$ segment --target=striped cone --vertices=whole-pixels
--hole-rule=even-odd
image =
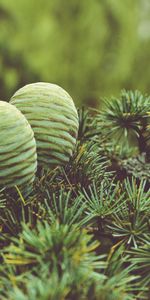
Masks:
[[[78,115],[73,101],[69,94],[65,90],[58,86],[54,84],[38,82],[38,83],[29,84],[18,90],[13,96],[10,101],[10,103],[16,106],[25,116],[29,122],[34,132],[35,137],[37,145],[38,162],[39,166],[43,166],[45,168],[50,168],[52,169],[57,166],[66,164],[71,156],[76,142],[77,135],[79,122],[78,119]]]
[[[37,166],[36,141],[35,143],[34,134],[28,122],[23,114],[14,106],[4,101],[0,101],[0,186],[12,187],[16,185],[21,187],[28,186],[33,183]]]

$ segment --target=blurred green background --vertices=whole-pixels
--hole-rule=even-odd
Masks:
[[[13,0],[0,0],[0,99],[7,101],[18,88],[28,83],[39,81],[53,82],[58,84],[67,90],[72,96],[77,105],[99,106],[101,97],[107,97],[111,95],[117,95],[121,88],[134,89],[138,89],[145,93],[150,93],[150,0]]]

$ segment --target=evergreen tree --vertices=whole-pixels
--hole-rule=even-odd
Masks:
[[[32,299],[47,300],[51,299],[56,300],[88,299],[117,300],[149,299],[150,291],[149,287],[150,257],[150,191],[149,176],[145,176],[145,168],[149,166],[149,119],[150,98],[138,92],[122,91],[120,98],[113,98],[111,102],[107,100],[103,111],[87,110],[79,110],[79,116],[80,124],[77,145],[73,156],[67,164],[63,167],[45,171],[41,169],[37,174],[33,192],[28,197],[24,198],[17,187],[10,190],[3,186],[0,191],[0,242],[1,250],[0,257],[1,261],[0,270],[0,300],[23,300]],[[142,155],[140,145],[141,134],[145,141],[144,151],[145,163],[138,165],[138,158]],[[137,168],[133,172],[125,162],[130,159],[137,160]],[[130,138],[130,132],[134,136],[135,145]],[[122,139],[117,139],[121,133]]]

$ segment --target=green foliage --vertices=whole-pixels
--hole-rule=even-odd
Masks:
[[[150,239],[146,239],[146,236],[145,239],[143,241],[143,245],[136,249],[135,248],[130,251],[129,252],[130,256],[131,254],[130,261],[131,261],[133,265],[135,270],[139,273],[141,277],[140,278],[140,284],[144,286],[148,286],[150,283],[150,279],[149,275],[150,271]]]
[[[47,195],[44,200],[45,204],[45,210],[47,210],[47,219],[52,223],[53,223],[57,220],[58,220],[60,224],[66,224],[69,226],[73,225],[73,224],[80,228],[81,224],[81,223],[85,222],[84,219],[83,215],[85,207],[85,203],[83,203],[82,198],[81,196],[76,197],[74,201],[72,199],[72,195],[71,191],[67,192],[67,194],[64,190],[60,190],[60,192],[58,196],[55,192],[52,196],[49,195],[49,191],[47,190],[46,189]]]
[[[95,270],[100,270],[104,268],[105,264],[102,260],[104,256],[96,256],[94,252],[98,245],[97,241],[92,241],[91,236],[87,234],[85,230],[80,230],[76,228],[56,222],[50,226],[46,221],[44,224],[38,223],[35,231],[24,224],[22,233],[20,234],[19,238],[12,238],[13,243],[3,251],[4,262],[10,265],[18,266],[18,269],[16,266],[16,275],[22,273],[24,269],[24,266],[32,266],[33,272],[37,277],[39,273],[47,275],[44,282],[51,286],[51,289],[45,290],[41,282],[39,288],[36,282],[35,277],[33,277],[33,287],[27,281],[27,294],[33,288],[35,295],[32,296],[46,297],[45,300],[52,296],[52,299],[62,299],[63,296],[75,297],[75,294],[78,298],[78,293],[84,294],[84,285],[86,284],[85,291],[91,283],[91,282],[95,277],[100,278],[104,276],[97,274]],[[57,290],[53,291],[53,284],[59,282]],[[26,284],[26,279],[20,278],[19,283]],[[16,288],[13,293],[14,294],[19,293],[18,289]],[[40,284],[43,276],[37,280]],[[52,274],[48,281],[49,273]],[[29,281],[31,275],[29,275],[28,280]]]
[[[94,300],[118,300],[149,299],[150,291],[149,287],[150,257],[150,192],[148,150],[147,146],[144,153],[140,153],[140,143],[131,142],[129,134],[131,129],[138,140],[140,131],[148,146],[149,132],[149,98],[138,92],[129,92],[123,91],[120,100],[116,98],[102,111],[79,109],[79,132],[77,144],[72,157],[66,165],[52,170],[39,169],[37,173],[33,191],[28,197],[24,197],[17,187],[9,190],[4,187],[0,192],[0,245],[1,249],[0,258],[0,296],[2,300],[32,300],[36,299],[45,300],[83,300],[87,299]],[[120,130],[127,133],[123,137],[123,143],[115,139]]]
[[[104,179],[107,181],[111,176],[111,172],[107,171],[107,167],[109,166],[109,162],[108,158],[102,155],[101,155],[99,146],[97,142],[91,141],[89,141],[82,144],[79,142],[77,143],[75,152],[68,165],[61,169],[56,178],[56,182],[59,179],[60,182],[63,187],[71,189],[75,191],[76,194],[79,190],[85,189],[89,189],[89,187],[94,181],[98,188],[100,182]]]
[[[100,189],[96,189],[95,185],[91,186],[88,192],[84,192],[83,197],[84,197],[84,201],[86,201],[86,213],[89,217],[90,220],[95,219],[97,220],[97,225],[100,226],[105,222],[104,220],[108,218],[112,215],[117,213],[117,212],[121,210],[123,203],[123,198],[124,194],[122,193],[121,195],[119,184],[114,187],[114,183],[109,183],[109,187],[107,184],[106,186],[106,182],[101,182],[101,184]]]
[[[119,248],[114,252],[113,248],[112,247],[112,251],[108,257],[107,262],[107,266],[105,270],[105,275],[107,276],[104,282],[103,283],[103,287],[98,287],[98,289],[102,298],[100,299],[109,300],[115,300],[115,299],[119,300],[123,299],[125,300],[136,299],[133,293],[134,288],[138,290],[136,283],[138,276],[132,274],[132,270],[135,268],[131,265],[128,265],[128,259],[127,255],[123,255],[123,248],[122,246]]]
[[[106,128],[111,133],[118,136],[118,139],[123,138],[127,138],[128,134],[133,132],[138,138],[138,139],[142,139],[142,134],[145,130],[147,125],[147,119],[149,114],[150,108],[150,97],[144,96],[138,91],[133,92],[131,91],[122,91],[120,98],[112,98],[110,102],[110,100],[105,101],[106,104],[105,109],[102,115],[102,122]],[[101,113],[100,116],[101,119]]]
[[[119,238],[121,242],[125,243],[129,248],[132,244],[137,249],[139,243],[140,244],[144,237],[149,236],[149,221],[150,199],[150,190],[147,192],[145,192],[145,186],[146,182],[141,181],[139,187],[133,180],[131,185],[128,179],[127,181],[125,181],[123,190],[126,192],[124,196],[126,200],[122,204],[122,206],[118,213],[113,215],[113,220],[111,225],[108,225],[112,232],[113,236]]]

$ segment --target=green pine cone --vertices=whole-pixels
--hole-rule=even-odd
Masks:
[[[28,122],[21,112],[14,106],[4,101],[0,101],[0,186],[12,187],[16,185],[20,187],[24,186],[29,186],[34,180],[37,164],[36,143],[34,138],[34,134]]]
[[[34,132],[35,137],[37,145],[38,163],[45,168],[53,168],[60,165],[63,165],[68,162],[72,154],[76,142],[79,124],[77,111],[73,101],[69,94],[63,89],[57,85],[48,83],[39,82],[37,83],[29,84],[18,90],[13,96],[9,102],[14,105],[25,115],[31,126]]]

